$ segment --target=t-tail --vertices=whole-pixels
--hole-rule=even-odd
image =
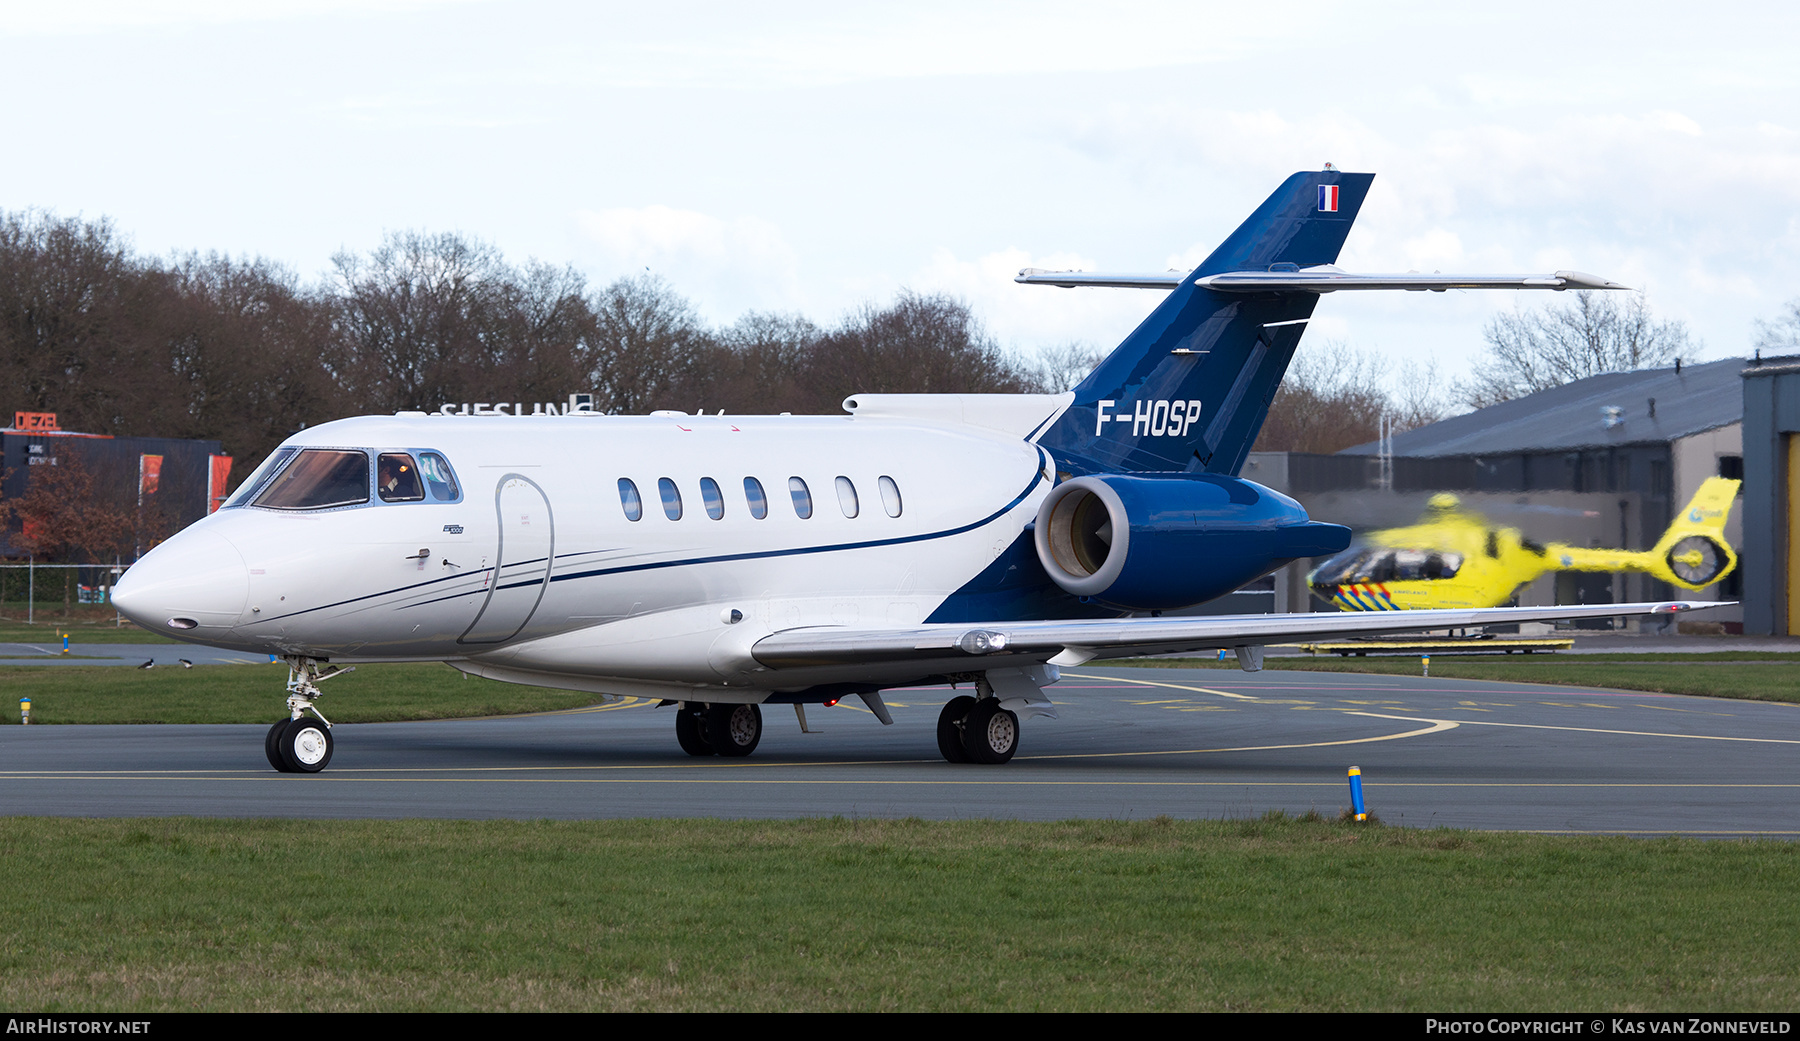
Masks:
[[[1073,474],[1182,471],[1236,476],[1243,465],[1319,297],[1318,290],[1289,288],[1280,277],[1335,263],[1375,175],[1331,171],[1294,173],[1228,238],[1224,241],[1074,390],[1074,403],[1038,441],[1055,455],[1060,469]],[[1275,273],[1267,288],[1249,280]]]

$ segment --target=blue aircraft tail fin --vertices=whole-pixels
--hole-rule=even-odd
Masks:
[[[1310,291],[1224,291],[1197,284],[1198,279],[1230,271],[1292,271],[1335,262],[1374,176],[1328,170],[1293,174],[1186,279],[1074,390],[1075,402],[1038,441],[1056,456],[1060,469],[1073,473],[1152,471],[1185,471],[1237,475],[1254,440],[1319,296]]]

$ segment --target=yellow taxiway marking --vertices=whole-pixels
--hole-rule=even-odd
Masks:
[[[1599,728],[1517,723],[1483,720],[1465,721],[1432,720],[1428,717],[1417,717],[1358,712],[1353,714],[1410,722],[1445,722],[1464,725],[1564,731],[1603,734],[1619,736],[1644,736],[1665,738],[1755,743],[1800,744],[1800,739],[1792,739],[1692,734],[1675,734],[1663,732],[1648,732]]]
[[[393,722],[441,722],[448,723],[485,720],[529,718],[541,716],[553,716],[597,713],[629,708],[648,707],[657,704],[657,699],[628,696],[624,696],[620,702],[593,705],[570,709],[488,716],[464,717],[436,720],[406,720]]]
[[[354,771],[360,775],[411,773],[503,773],[587,771],[628,772],[684,770],[721,771],[765,770],[794,767],[910,765],[939,763],[937,759],[915,758],[899,760],[806,762],[761,761],[732,763],[714,762],[588,766],[423,768],[377,768]],[[1326,747],[1381,742],[1425,735],[1456,728],[1456,721],[1428,721],[1430,725],[1406,732],[1357,738],[1312,742],[1230,747],[1061,754],[1017,757],[1016,762],[1082,759],[1126,758]],[[242,771],[171,770],[167,771],[82,771],[66,774],[43,771],[0,771],[0,778],[12,780],[55,778],[113,779],[135,777],[194,777],[238,774]],[[913,781],[847,782],[843,783],[926,783]],[[334,779],[343,779],[343,771],[332,774]],[[1065,782],[1031,782],[1050,784]]]
[[[1063,754],[1018,757],[1017,761],[1035,761],[1183,755],[1228,752],[1278,750],[1339,746],[1397,740],[1450,730],[1458,726],[1456,721],[1420,721],[1432,724],[1423,728],[1399,733],[1358,738],[1313,742],[1232,747]],[[1369,713],[1351,713],[1360,715]]]
[[[1160,687],[1204,693],[1233,699],[1255,701],[1264,700],[1253,696],[1208,688],[1174,683],[1133,679],[1121,677],[1089,675],[1064,672],[1065,677],[1093,680],[1104,680],[1136,684],[1146,686]]]
[[[1305,781],[1049,779],[982,777],[835,778],[712,778],[694,777],[446,776],[460,771],[417,771],[425,776],[359,776],[357,771],[333,772],[314,777],[307,783],[474,784],[703,784],[876,786],[1142,787],[1181,788],[1342,790],[1342,778]],[[1628,789],[1701,791],[1722,790],[1791,790],[1800,788],[1800,784],[1788,783],[1426,782],[1383,783],[1365,780],[1366,789]],[[8,779],[68,782],[72,780],[115,781],[119,780],[230,781],[282,783],[290,778],[270,772],[242,773],[230,777],[198,772],[190,775],[93,774],[85,773],[19,775]],[[1646,829],[1647,834],[1671,833],[1671,829]],[[1775,833],[1756,828],[1743,834]],[[516,772],[527,774],[542,768],[522,768]],[[935,765],[938,760],[918,760]]]

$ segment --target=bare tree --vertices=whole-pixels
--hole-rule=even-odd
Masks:
[[[1634,293],[1623,299],[1616,293],[1577,291],[1570,300],[1552,304],[1540,311],[1517,311],[1494,316],[1484,331],[1489,353],[1475,368],[1471,379],[1458,387],[1460,398],[1472,408],[1480,408],[1599,374],[1667,365],[1679,357],[1692,357],[1699,349],[1682,322],[1655,320],[1642,294]]]
[[[1437,400],[1435,368],[1403,370],[1398,378],[1390,378],[1388,363],[1377,355],[1361,353],[1335,340],[1310,349],[1303,344],[1276,394],[1253,450],[1331,453],[1378,438],[1383,416],[1398,430],[1411,429],[1441,419],[1443,411]]]
[[[1756,320],[1757,331],[1755,346],[1760,351],[1771,353],[1790,353],[1800,351],[1800,296],[1786,302],[1783,313],[1773,321]]]
[[[702,367],[709,381],[695,388],[696,400],[700,405],[740,413],[795,411],[800,407],[807,355],[823,334],[816,325],[803,315],[760,312],[749,312],[718,334],[712,356]]]
[[[225,451],[251,463],[236,469],[239,479],[294,429],[339,417],[350,407],[332,374],[343,359],[336,356],[330,301],[301,292],[292,273],[266,260],[234,261],[225,256],[188,254],[159,269],[164,303],[159,332],[167,353],[166,366],[176,379],[176,392],[160,400],[143,402],[147,431],[164,436],[221,440]]]
[[[1087,342],[1072,341],[1042,350],[1036,357],[1025,360],[1020,367],[1035,390],[1040,393],[1061,393],[1072,389],[1090,374],[1108,353]]]
[[[646,275],[615,281],[592,302],[597,330],[586,362],[598,410],[636,415],[657,408],[693,409],[697,404],[685,400],[694,384],[693,370],[703,349],[711,344],[711,337],[696,316],[690,304],[657,276]]]
[[[451,233],[431,234],[410,231],[393,234],[367,257],[342,252],[333,258],[340,327],[348,355],[339,377],[362,407],[386,413],[400,409],[434,409],[445,402],[467,400],[470,391],[490,393],[485,386],[492,338],[497,334],[510,273],[496,247]]]
[[[796,411],[835,413],[846,396],[855,393],[1011,393],[1029,389],[1030,383],[983,328],[966,303],[941,295],[921,295],[904,291],[894,304],[882,310],[868,304],[821,338],[807,352],[803,399]]]

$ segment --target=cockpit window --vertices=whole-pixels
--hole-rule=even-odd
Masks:
[[[267,508],[296,510],[331,508],[369,502],[369,458],[363,451],[308,449],[302,451],[254,500],[253,505]]]
[[[419,469],[433,498],[441,502],[453,502],[459,499],[460,493],[456,479],[446,459],[440,453],[427,451],[419,454]]]
[[[288,447],[278,449],[257,468],[221,508],[229,508],[240,507],[251,501],[281,467],[297,453],[300,449]]]
[[[402,502],[421,501],[426,497],[418,466],[410,454],[398,453],[385,453],[378,456],[377,471],[377,492],[382,500],[388,502]]]

